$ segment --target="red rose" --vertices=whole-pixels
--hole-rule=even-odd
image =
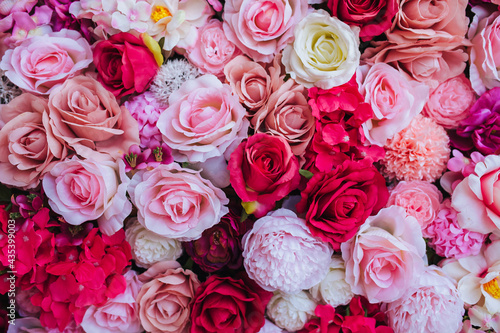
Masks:
[[[283,198],[298,186],[300,179],[298,159],[293,153],[288,143],[284,138],[263,133],[257,133],[242,142],[231,155],[228,165],[228,169],[230,172],[230,181],[238,196],[242,199],[244,207],[248,214],[253,214],[257,217],[262,217],[274,207],[275,202]]]
[[[209,333],[213,332],[222,333],[255,333],[259,331],[265,323],[265,319],[264,315],[267,304],[272,296],[272,293],[265,291],[258,286],[251,280],[247,278],[243,279],[234,279],[230,277],[223,277],[212,275],[198,288],[192,308],[191,315],[192,326],[190,333]]]
[[[153,54],[141,39],[129,33],[119,33],[112,36],[107,40],[102,41],[97,44],[94,50],[93,59],[98,72],[98,81],[110,91],[118,98],[137,92],[140,93],[146,91],[157,72],[159,67]]]
[[[302,200],[296,205],[299,213],[306,213],[306,222],[312,234],[331,244],[336,251],[340,250],[340,244],[348,240],[354,236],[367,217],[378,212],[387,202],[389,195],[383,176],[379,173],[375,167],[366,160],[355,162],[348,160],[327,173],[319,173],[313,176],[309,181],[306,188],[302,193]]]
[[[373,36],[378,36],[391,27],[391,22],[393,18],[398,10],[398,2],[395,0],[363,0],[359,1],[355,0],[328,0],[328,6],[332,12],[332,15],[337,17],[342,21],[350,25],[361,26],[360,39],[364,41],[370,40]]]

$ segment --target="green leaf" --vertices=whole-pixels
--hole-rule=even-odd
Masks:
[[[311,179],[314,175],[313,173],[307,170],[301,169],[299,170],[299,174],[306,178],[307,179]]]
[[[5,185],[1,184],[0,185],[0,202],[10,202],[12,194],[12,193],[11,189],[7,188]]]

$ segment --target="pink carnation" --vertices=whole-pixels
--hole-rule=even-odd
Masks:
[[[428,245],[433,248],[439,256],[450,258],[461,258],[479,254],[484,241],[486,237],[486,235],[461,228],[458,223],[457,218],[457,211],[451,205],[450,199],[446,199],[442,204],[435,220],[429,224],[423,231],[423,236],[429,239]]]
[[[136,96],[125,102],[124,105],[129,111],[133,118],[137,120],[139,127],[139,134],[141,145],[142,147],[153,148],[161,145],[162,137],[160,132],[156,124],[161,113],[165,110],[166,106],[162,104],[157,100],[152,92],[147,91],[144,93]]]
[[[398,133],[390,140],[386,146],[386,155],[384,160],[385,170],[388,176],[407,181],[416,180],[434,181],[445,171],[450,152],[449,143],[449,138],[444,128],[437,125],[432,119],[417,115],[408,127]]]
[[[391,191],[387,206],[396,205],[405,208],[407,214],[415,217],[421,226],[423,228],[431,222],[433,221],[440,206],[442,199],[442,195],[436,186],[430,183],[422,181],[414,181],[408,182],[402,181]]]
[[[320,282],[328,272],[333,251],[331,247],[311,235],[303,219],[299,218],[292,211],[285,209],[279,209],[256,221],[251,231],[247,232],[242,240],[244,265],[249,277],[256,281],[259,286],[268,291],[280,290],[286,293],[295,293],[304,289],[308,289]]]

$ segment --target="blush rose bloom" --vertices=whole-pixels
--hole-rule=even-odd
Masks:
[[[293,30],[296,24],[306,15],[307,9],[307,2],[300,0],[227,0],[225,3],[223,16],[224,28],[227,38],[246,54],[256,61],[267,62],[271,62],[275,54],[282,50],[293,38]]]
[[[211,182],[202,178],[197,171],[182,168],[173,162],[170,166],[163,164],[150,171],[140,171],[133,176],[128,191],[132,201],[138,210],[137,217],[139,222],[149,230],[159,235],[184,241],[194,240],[200,238],[203,231],[217,224],[220,220],[229,210],[225,206],[229,201],[223,191],[213,186]]]
[[[76,31],[63,29],[58,32],[53,32],[40,36],[34,36],[24,41],[13,49],[7,50],[0,63],[0,69],[4,71],[6,76],[17,86],[29,92],[42,95],[47,95],[57,86],[61,84],[67,79],[81,73],[92,61],[92,51],[88,42]]]
[[[408,216],[402,207],[392,206],[383,209],[376,215],[368,218],[355,237],[341,244],[341,252],[346,265],[346,281],[351,285],[353,293],[366,297],[370,303],[387,302],[392,302],[403,296],[407,289],[412,286],[424,268],[425,243],[418,223],[414,217]]]
[[[496,155],[487,155],[483,162],[477,163],[474,172],[457,185],[452,194],[452,207],[458,211],[458,223],[462,228],[477,232],[484,234],[493,233],[500,237],[500,197],[497,195],[500,188],[500,182],[499,178],[500,172],[500,156]]]
[[[429,94],[429,89],[426,85],[413,80],[409,80],[398,71],[392,67],[384,63],[378,63],[370,67],[368,66],[361,66],[358,71],[357,79],[360,84],[360,93],[365,97],[365,101],[370,104],[373,110],[373,118],[363,124],[363,131],[368,142],[382,146],[396,133],[407,127],[413,118],[422,111]]]
[[[470,80],[462,73],[459,76],[451,78],[441,84],[431,92],[428,100],[423,110],[423,114],[435,120],[437,124],[442,126],[446,129],[455,129],[459,126],[460,122],[469,116],[469,111],[471,107],[476,101],[476,97],[472,89]]]
[[[296,25],[294,33],[295,39],[293,44],[289,44],[284,48],[282,61],[287,72],[296,81],[308,88],[315,86],[326,90],[347,83],[355,73],[360,61],[358,27],[350,27],[335,17],[331,17],[325,10],[315,10],[309,14]]]
[[[136,298],[143,283],[140,282],[135,271],[131,270],[124,274],[127,283],[125,291],[114,298],[107,301],[104,305],[97,307],[93,305],[88,308],[82,321],[81,326],[86,332],[115,333],[139,333],[143,332],[138,315],[138,305]]]
[[[196,291],[200,285],[200,283],[195,273],[189,270],[184,270],[177,261],[164,261],[156,264],[149,268],[145,273],[141,274],[139,278],[144,284],[140,290],[136,298],[139,309],[139,317],[142,325],[147,332],[156,333],[172,332],[173,333],[185,333],[189,332],[190,313],[190,307]]]
[[[186,57],[203,73],[207,73],[222,77],[224,76],[224,68],[229,61],[240,54],[242,53],[233,43],[229,41],[224,33],[222,26],[222,22],[216,19],[212,19],[199,29],[197,42],[192,46],[187,48],[186,53]]]
[[[122,228],[124,219],[132,212],[132,206],[126,195],[127,186],[130,180],[125,173],[125,165],[121,159],[116,163],[108,161],[96,162],[89,160],[82,161],[74,156],[72,159],[60,162],[54,166],[50,172],[46,174],[42,182],[44,191],[49,200],[49,204],[53,211],[63,216],[67,223],[74,225],[79,225],[86,221],[97,220],[101,232],[107,235],[112,235]]]
[[[41,179],[57,162],[66,158],[68,154],[67,148],[55,138],[48,125],[47,108],[47,100],[31,94],[26,93],[19,96],[6,105],[0,107],[1,119],[7,123],[0,130],[0,183],[28,189],[37,187]]]
[[[120,159],[124,153],[128,151],[129,147],[140,142],[137,122],[125,107],[120,107],[112,93],[108,91],[96,80],[87,76],[78,76],[68,80],[62,85],[54,90],[49,97],[49,125],[56,138],[63,142],[83,157],[98,160],[113,158]]]
[[[234,147],[246,137],[249,124],[245,117],[245,110],[233,94],[230,86],[223,83],[213,75],[208,74],[193,80],[186,81],[180,88],[169,96],[169,106],[159,117],[157,126],[162,134],[163,141],[170,147],[175,161],[180,162],[204,162],[209,158],[223,155],[230,145],[234,144]]]

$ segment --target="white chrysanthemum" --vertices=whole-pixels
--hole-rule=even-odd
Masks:
[[[154,80],[150,87],[150,91],[153,92],[157,100],[162,103],[168,106],[168,98],[172,92],[178,90],[183,83],[189,80],[192,80],[200,76],[199,70],[184,59],[174,59],[168,61],[160,67]]]
[[[279,290],[288,293],[296,293],[302,290],[308,289],[320,282],[327,273],[333,251],[329,245],[311,235],[303,219],[297,217],[295,213],[287,209],[278,209],[257,220],[251,230],[245,234],[242,241],[244,266],[250,278],[254,279],[264,290],[273,291]]]
[[[172,239],[158,235],[148,230],[137,221],[137,218],[131,218],[127,224],[126,235],[127,242],[131,245],[133,257],[138,267],[148,268],[155,263],[166,260],[176,260],[181,256],[183,251],[181,243],[175,239]]]
[[[310,292],[312,296],[317,302],[321,302],[329,304],[334,307],[348,304],[354,295],[349,284],[345,281],[345,267],[343,259],[340,255],[334,255],[332,258],[332,262],[330,265],[329,271],[324,279],[319,283],[311,288]]]
[[[0,70],[0,104],[7,104],[16,97],[20,95],[21,95],[22,91],[15,85],[4,75],[4,71]]]
[[[278,292],[272,297],[267,306],[267,314],[274,322],[277,326],[291,332],[297,331],[303,328],[307,322],[313,315],[317,304],[315,303],[307,292],[302,291],[296,294],[289,294]]]

